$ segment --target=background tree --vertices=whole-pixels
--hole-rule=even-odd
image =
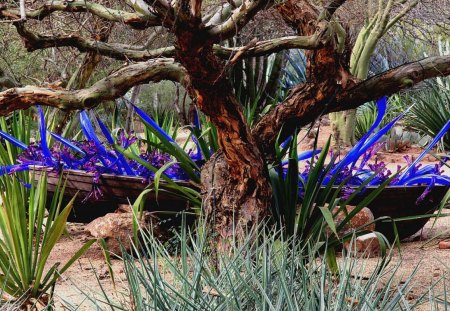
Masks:
[[[202,180],[205,213],[214,217],[216,231],[225,239],[231,236],[234,229],[242,233],[245,227],[257,223],[269,213],[271,191],[267,174],[266,163],[274,158],[274,148],[277,138],[284,140],[298,129],[324,114],[355,108],[368,101],[392,94],[426,79],[450,74],[450,56],[432,57],[405,64],[364,80],[352,74],[350,61],[353,49],[352,38],[336,13],[346,3],[351,9],[352,1],[333,0],[321,6],[305,0],[288,0],[278,4],[269,0],[231,0],[222,4],[204,3],[200,0],[131,0],[127,4],[120,1],[105,3],[75,0],[26,3],[26,20],[21,18],[18,3],[14,1],[0,4],[0,19],[13,24],[28,51],[67,47],[121,61],[120,68],[89,86],[79,90],[30,85],[8,89],[0,93],[0,114],[5,115],[16,109],[25,109],[38,103],[67,110],[90,109],[103,102],[121,97],[134,86],[152,81],[170,80],[181,83],[200,110],[207,115],[216,127],[221,150],[203,167]],[[226,74],[240,59],[268,54],[291,48],[305,49],[307,82],[292,89],[287,98],[265,114],[251,129],[248,125]],[[243,46],[229,47],[225,43],[242,33],[244,28],[258,14],[263,14],[271,9],[276,10],[283,21],[292,27],[297,35],[281,36],[265,40],[251,40]],[[69,31],[62,25],[49,32],[44,24],[50,19],[63,17],[68,14],[79,19],[95,17],[116,25],[106,40],[88,35],[85,30]],[[128,38],[128,43],[115,42],[125,38],[116,32],[119,26],[126,26],[131,33],[150,38],[149,28],[165,29],[160,36],[167,45],[153,50],[150,43],[140,45]],[[378,5],[385,8],[385,0],[379,0]],[[365,44],[363,39],[361,50],[365,51]]]
[[[446,5],[440,1],[436,1],[429,3],[422,2],[422,6],[418,10],[412,11],[420,2],[419,0],[412,0],[396,2],[392,0],[386,1],[375,1],[369,0],[364,3],[367,7],[359,12],[364,15],[359,31],[354,41],[350,59],[350,73],[355,77],[362,80],[367,79],[370,73],[370,67],[373,56],[379,43],[393,27],[402,27],[402,22],[412,21],[418,24],[414,29],[417,33],[409,32],[408,36],[414,40],[427,39],[433,36],[429,33],[437,30],[438,25],[445,25],[449,24],[442,20],[440,14],[430,15],[427,14],[426,5],[435,7],[440,6],[445,14]],[[346,111],[329,114],[333,124],[333,133],[336,144],[350,146],[355,143],[356,108]],[[430,22],[437,26],[425,28],[419,23],[425,23]],[[411,16],[407,16],[409,13],[416,13]],[[445,31],[449,27],[444,26]],[[398,38],[397,41],[405,41]],[[355,13],[351,15],[355,18]],[[405,16],[409,17],[405,20],[404,20]]]

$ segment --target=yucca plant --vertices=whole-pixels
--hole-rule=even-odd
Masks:
[[[414,285],[412,281],[414,273],[401,283],[397,283],[397,270],[401,263],[393,267],[388,267],[386,261],[380,261],[375,269],[367,267],[365,263],[344,253],[335,272],[330,271],[321,258],[316,239],[305,242],[294,238],[283,240],[279,232],[262,230],[256,235],[249,234],[244,240],[237,240],[232,252],[218,254],[213,247],[214,235],[207,230],[204,223],[200,223],[196,230],[191,232],[184,226],[170,246],[161,244],[148,232],[144,230],[142,248],[136,247],[136,257],[123,254],[124,270],[126,278],[128,303],[113,301],[106,297],[95,303],[98,308],[105,308],[104,301],[111,310],[218,310],[385,310],[411,310],[427,299],[426,294],[413,301],[406,299]]]
[[[32,119],[32,108],[25,111],[17,111],[6,117],[0,117],[0,136],[1,140],[0,147],[0,162],[4,169],[7,169],[16,163],[18,156],[29,143],[34,125]],[[17,176],[26,183],[29,181],[29,174],[17,172]],[[12,138],[15,143],[11,143],[5,139],[4,133],[12,133],[7,138]],[[0,168],[0,175],[4,172]]]
[[[47,183],[45,175],[36,186],[32,185],[29,190],[14,176],[1,176],[0,181],[1,198],[0,209],[0,288],[3,288],[5,295],[1,299],[21,299],[25,304],[30,303],[32,298],[47,303],[52,294],[53,288],[58,277],[63,273],[93,244],[95,240],[89,241],[78,251],[61,267],[57,264],[50,267],[45,266],[52,250],[65,230],[66,221],[72,207],[73,200],[65,207],[61,205],[64,188],[58,188],[48,208],[48,217],[45,212],[47,203]]]

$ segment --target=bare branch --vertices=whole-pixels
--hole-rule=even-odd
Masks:
[[[19,1],[20,9],[20,19],[22,20],[26,20],[25,2],[25,0],[21,0]]]
[[[172,27],[176,18],[176,14],[174,9],[170,3],[168,1],[164,0],[143,0],[149,7],[149,8],[154,15],[161,21],[161,24],[167,27]]]
[[[36,34],[33,33],[24,27],[23,23],[15,23],[15,25],[19,34],[23,39],[24,44],[28,51],[32,51],[54,47],[72,47],[77,49],[82,52],[86,52],[93,51],[105,56],[120,60],[146,61],[147,60],[159,57],[173,57],[175,53],[175,48],[173,47],[162,48],[148,51],[146,50],[133,49],[129,46],[121,44],[108,43],[87,38],[82,37],[77,34],[69,35],[59,35],[51,36]]]
[[[153,15],[145,15],[138,13],[133,13],[109,8],[99,4],[82,0],[76,1],[50,1],[39,8],[35,10],[30,10],[26,12],[26,17],[29,19],[36,19],[40,20],[57,11],[70,12],[87,12],[112,22],[122,22],[136,29],[143,29],[148,27],[160,25],[161,23],[157,17]],[[5,19],[13,21],[20,19],[20,11],[15,8],[10,8],[4,4],[0,4],[0,19]]]
[[[71,47],[76,48],[82,52],[95,51],[102,55],[121,60],[144,61],[160,57],[173,57],[175,54],[175,47],[171,46],[152,50],[144,50],[143,47],[132,47],[128,45],[113,43],[109,43],[81,37],[77,34],[62,36],[50,36],[35,34],[26,29],[22,23],[16,23],[17,30],[21,36],[28,51],[31,51],[53,47]],[[218,45],[213,46],[214,53],[221,58],[228,59],[238,53],[240,53],[240,58],[245,58],[266,55],[278,52],[282,50],[298,48],[305,49],[319,49],[321,45],[316,34],[311,36],[291,36],[257,42],[250,47],[241,47],[229,48]]]
[[[440,76],[446,76],[450,75],[450,55],[425,58],[415,62],[407,63],[372,77],[340,93],[336,98],[336,103],[330,107],[329,112],[345,110],[355,108],[366,102],[378,99],[384,96],[388,96],[398,92],[403,89],[409,88],[418,83],[424,80]]]
[[[201,19],[202,17],[201,11],[202,5],[202,0],[190,0],[190,8],[192,16],[197,19]]]
[[[185,72],[184,68],[172,59],[159,59],[127,66],[99,81],[90,87],[85,89],[72,91],[32,86],[28,86],[17,88],[12,88],[0,93],[0,115],[5,115],[17,109],[25,109],[38,103],[45,105],[67,110],[71,110],[91,108],[103,101],[115,99],[123,95],[134,86],[152,81],[170,80],[184,83],[185,76]]]
[[[236,7],[233,7],[233,5],[227,2],[222,4],[217,8],[214,8],[214,10],[206,14],[203,18],[203,23],[208,27],[218,25],[222,23],[228,19],[231,15],[233,11]],[[237,0],[233,2],[234,5],[239,6],[242,4],[242,0]]]
[[[339,7],[343,5],[346,1],[347,0],[333,0],[326,5],[325,5],[323,10],[321,13],[321,17],[329,21]]]
[[[14,79],[9,76],[0,68],[0,90],[3,88],[12,88],[18,86],[18,84]]]
[[[208,34],[212,37],[217,38],[218,42],[224,40],[234,36],[261,10],[271,7],[275,3],[271,0],[244,0],[240,6],[232,12],[232,13],[226,21],[220,25],[214,26],[210,29],[209,28]]]
[[[234,55],[234,54],[242,52],[241,58],[246,58],[267,55],[288,49],[319,49],[322,45],[317,34],[309,36],[290,36],[256,42],[250,48],[242,47],[227,48],[217,45],[213,46],[215,54],[224,59]]]
[[[289,97],[261,119],[253,130],[253,134],[259,139],[267,156],[273,156],[275,142],[278,136],[282,140],[292,134],[295,130],[312,122],[320,116],[332,112],[341,111],[355,108],[371,100],[379,99],[383,96],[393,94],[403,89],[409,88],[422,81],[433,77],[450,75],[450,56],[427,58],[416,62],[408,63],[358,83],[351,83],[348,87],[336,85],[330,85],[329,80],[314,85],[308,83],[300,85],[293,89]]]

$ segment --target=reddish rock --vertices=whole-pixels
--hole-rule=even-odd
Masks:
[[[110,213],[96,219],[87,225],[85,229],[95,238],[104,238],[112,255],[121,255],[121,251],[120,246],[122,245],[128,253],[131,250],[133,238],[133,214],[130,209],[122,206],[114,213]],[[144,212],[141,219],[139,221],[139,226],[146,229],[151,228],[156,234],[157,228],[155,218],[150,212]]]
[[[377,235],[374,233],[369,233],[358,237],[352,242],[346,244],[347,251],[348,251],[357,255],[361,255],[364,257],[375,257],[380,255],[380,244]]]
[[[438,247],[439,245],[439,249],[450,249],[450,240],[443,240],[445,241],[440,241]]]
[[[367,224],[372,223],[366,226],[361,230],[375,231],[375,224],[373,223],[374,219],[373,213],[366,207],[364,207],[344,226],[338,234],[342,237],[342,236],[347,234]],[[342,223],[342,221],[357,207],[349,205],[345,207],[345,210],[342,210],[335,216],[334,221],[337,227]],[[340,207],[338,206],[333,209],[332,213],[333,215],[337,213]]]

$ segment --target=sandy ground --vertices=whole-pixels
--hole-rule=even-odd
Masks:
[[[443,240],[450,239],[450,217],[440,217],[436,222],[430,220],[423,230],[407,241],[401,243],[401,249],[393,248],[392,260],[389,265],[393,268],[399,265],[399,269],[397,273],[396,285],[405,283],[414,271],[413,281],[414,287],[408,299],[416,299],[422,295],[428,293],[430,286],[437,282],[433,288],[434,294],[442,294],[444,290],[444,283],[443,278],[449,277],[450,267],[448,260],[450,256],[450,249],[438,249],[438,243]],[[58,309],[62,308],[61,303],[78,307],[78,310],[96,310],[98,304],[107,310],[106,305],[101,303],[106,299],[102,293],[102,288],[111,300],[120,302],[126,305],[130,302],[126,282],[126,278],[121,260],[116,259],[112,260],[114,275],[117,287],[113,286],[100,246],[95,243],[90,250],[68,270],[58,282],[54,292],[58,302]],[[49,266],[57,262],[64,262],[91,237],[84,230],[84,225],[78,224],[69,224],[70,236],[63,237],[58,243],[49,260]],[[364,270],[369,274],[377,264],[379,258],[364,259],[364,263],[368,267]],[[425,305],[417,310],[430,310]],[[101,300],[93,303],[95,299]],[[450,212],[448,209],[443,212]]]

